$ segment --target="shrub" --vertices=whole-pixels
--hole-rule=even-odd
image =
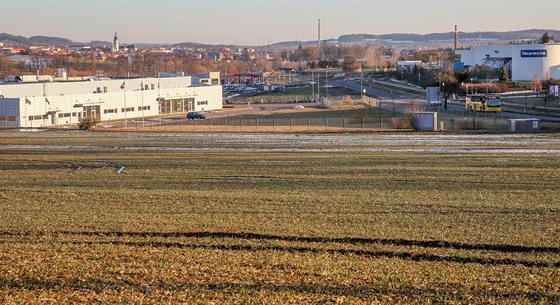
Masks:
[[[418,130],[418,113],[420,112],[424,112],[426,108],[425,104],[414,103],[409,105],[404,109],[403,116],[404,114],[404,120],[408,121],[409,126],[415,129],[416,130]]]
[[[475,118],[463,118],[465,119],[458,120],[457,123],[458,128],[464,130],[479,130],[483,129],[484,125],[482,121]]]
[[[411,129],[412,127],[412,126],[408,120],[404,118],[391,118],[391,121],[390,119],[389,124],[390,128],[397,129]]]
[[[86,118],[81,119],[78,123],[78,128],[81,130],[88,130],[94,128],[98,121],[93,118],[86,117]]]

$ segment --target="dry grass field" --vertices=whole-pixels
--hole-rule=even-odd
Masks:
[[[0,304],[134,303],[139,304],[305,304],[560,304],[560,138],[558,134],[518,135],[369,134],[289,134],[114,132],[28,132],[0,131]]]

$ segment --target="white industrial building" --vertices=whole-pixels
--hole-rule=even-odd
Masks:
[[[82,118],[90,117],[99,121],[120,120],[127,120],[166,114],[222,109],[222,87],[219,81],[219,72],[211,72],[203,75],[159,78],[105,79],[75,82],[43,82],[20,84],[8,84],[0,85],[0,127],[11,127],[34,128],[77,124]]]
[[[461,55],[461,61],[466,66],[488,65],[499,69],[504,62],[511,64],[511,74],[510,76],[512,81],[532,81],[536,76],[540,79],[560,79],[560,44],[556,43],[548,44],[528,44],[506,45],[499,45],[477,46],[471,49],[465,50],[456,50],[455,53]]]

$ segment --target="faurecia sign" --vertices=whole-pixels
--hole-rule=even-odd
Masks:
[[[521,57],[547,57],[547,50],[521,50]]]

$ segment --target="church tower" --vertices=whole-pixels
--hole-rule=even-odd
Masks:
[[[115,34],[113,41],[112,48],[112,52],[119,52],[120,47],[119,46],[119,42],[116,31]]]

